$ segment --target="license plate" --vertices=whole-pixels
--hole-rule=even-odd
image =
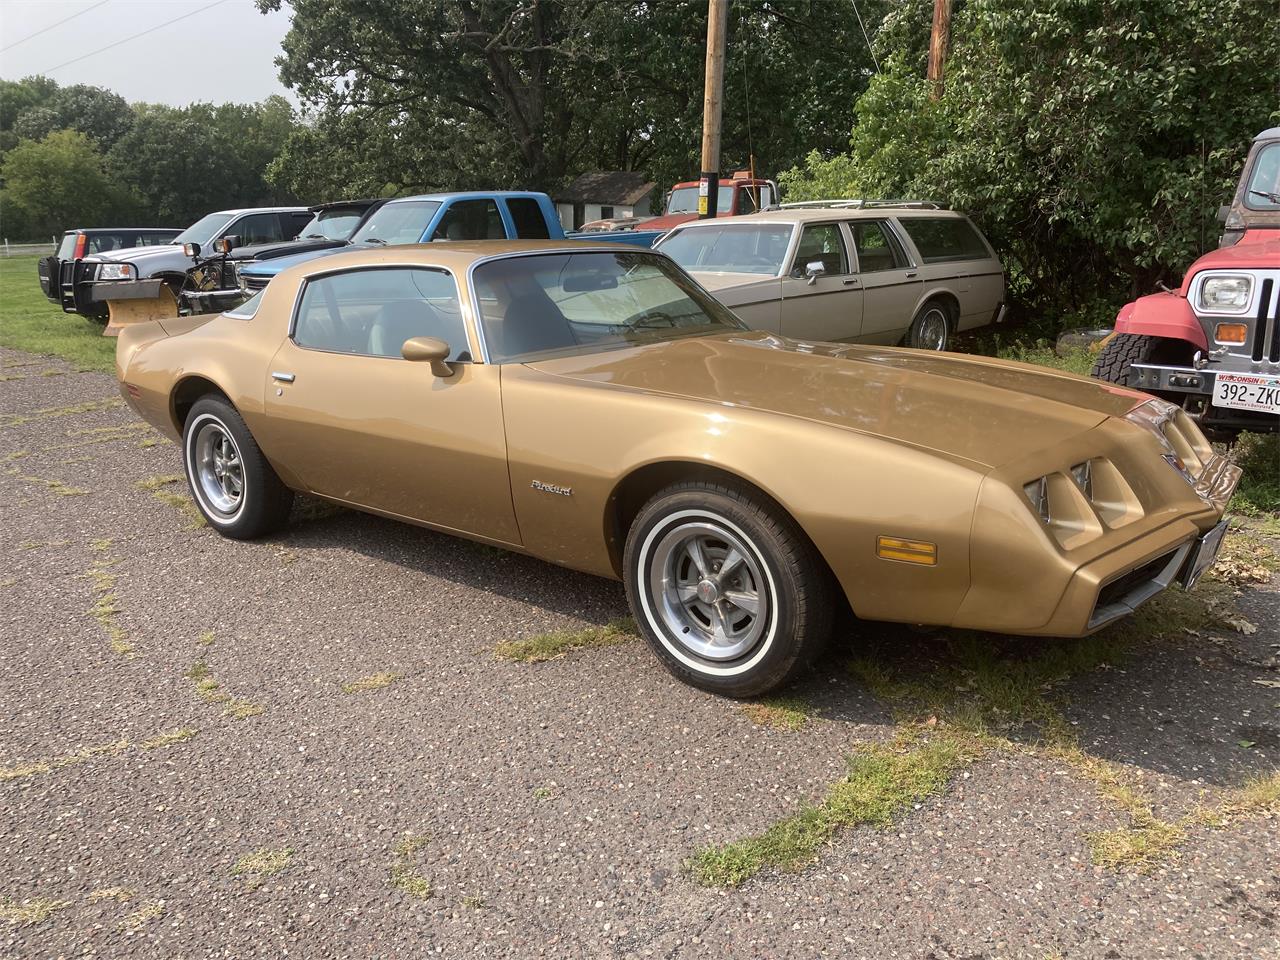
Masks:
[[[1212,404],[1216,406],[1276,414],[1280,414],[1280,376],[1257,374],[1218,372],[1216,376]]]
[[[1191,589],[1205,571],[1209,569],[1215,561],[1222,544],[1228,523],[1224,519],[1208,532],[1199,538],[1180,574],[1179,581],[1184,588]]]

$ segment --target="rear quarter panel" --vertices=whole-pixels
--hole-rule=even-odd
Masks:
[[[967,464],[813,421],[556,376],[518,364],[503,368],[503,402],[513,500],[523,542],[531,553],[578,570],[617,577],[623,543],[610,540],[615,496],[621,483],[636,469],[660,462],[714,467],[744,479],[781,504],[800,525],[830,565],[859,617],[916,622],[949,623],[969,586],[969,535],[981,474]],[[938,544],[938,565],[925,567],[876,558],[876,537],[882,535],[926,540]],[[560,495],[535,488],[534,482],[572,488],[572,496]]]

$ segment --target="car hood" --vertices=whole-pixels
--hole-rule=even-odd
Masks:
[[[766,275],[757,273],[693,271],[689,271],[702,287],[710,291],[717,291],[754,284],[772,284],[776,285],[779,278],[775,275]]]
[[[110,262],[127,262],[137,264],[170,261],[176,258],[187,260],[181,245],[167,244],[152,246],[127,248],[94,254],[83,259],[88,260]]]
[[[347,245],[347,240],[329,239],[299,239],[297,240],[256,244],[234,249],[229,257],[232,261],[267,260],[315,251],[336,249]]]
[[[800,342],[764,332],[690,338],[584,356],[536,361],[529,367],[556,376],[800,417],[930,450],[991,468],[1054,446],[1099,424],[1109,416],[1122,416],[1149,397],[1140,392],[1032,365],[981,357],[894,348]]]
[[[250,277],[272,277],[295,265],[336,253],[350,251],[353,247],[345,243],[338,247],[308,250],[287,256],[276,257],[268,260],[246,264],[241,270],[241,276]],[[355,249],[367,249],[362,246]]]

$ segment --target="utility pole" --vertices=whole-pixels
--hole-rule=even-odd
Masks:
[[[700,218],[714,218],[717,214],[725,44],[729,0],[709,0],[704,95],[704,116],[698,210]]]
[[[948,54],[952,0],[935,0],[927,70],[927,78],[930,83],[930,98],[936,101],[943,95],[945,62]]]

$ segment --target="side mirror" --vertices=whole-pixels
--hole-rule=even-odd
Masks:
[[[825,275],[825,265],[820,261],[813,261],[806,264],[805,269],[805,274],[808,285],[815,285],[819,276]]]
[[[1231,208],[1229,205],[1223,205],[1218,208],[1216,219],[1221,223],[1225,223],[1230,212]]]
[[[426,362],[430,364],[432,372],[435,376],[446,379],[454,375],[455,371],[445,362],[450,352],[450,347],[446,342],[434,337],[417,337],[405,341],[401,349],[401,354],[404,359],[414,362]]]
[[[194,259],[199,257],[201,252],[200,243],[190,242],[183,245],[183,251],[185,255]]]
[[[228,254],[234,249],[240,246],[240,237],[237,235],[229,235],[213,241],[214,250],[219,253]]]

